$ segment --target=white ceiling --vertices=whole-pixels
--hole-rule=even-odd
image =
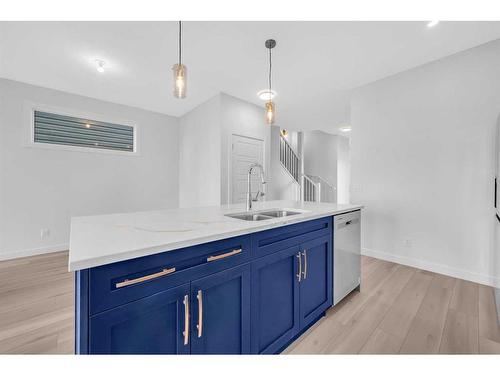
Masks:
[[[353,88],[492,40],[500,38],[500,22],[442,22],[433,28],[426,28],[426,22],[184,22],[184,62],[188,67],[188,98],[183,100],[172,98],[171,67],[177,60],[177,22],[0,22],[0,76],[11,79],[177,116],[184,114],[220,91],[261,105],[256,92],[267,87],[268,54],[263,41],[271,37],[277,40],[277,46],[273,51],[273,87],[279,93],[275,100],[277,107],[277,126],[293,129],[321,129],[334,133],[349,120],[349,92]],[[107,63],[105,74],[97,73],[93,60],[97,58],[104,59]]]

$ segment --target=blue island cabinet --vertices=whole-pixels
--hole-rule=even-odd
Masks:
[[[191,297],[193,308],[191,350],[191,354],[250,354],[250,265],[246,264],[196,280],[191,283]]]
[[[332,266],[333,258],[331,238],[328,236],[306,242],[301,244],[302,266],[302,272],[300,284],[300,329],[303,330],[313,323],[323,314],[325,310],[333,304],[333,271]]]
[[[77,271],[76,276],[76,353],[84,354],[273,354],[281,351],[318,319],[333,303],[333,249],[332,217],[326,217],[231,238]]]
[[[124,305],[96,315],[90,318],[90,354],[248,354],[250,350],[250,265],[244,265],[223,271]]]
[[[306,329],[320,317],[328,307],[332,305],[333,298],[332,291],[332,255],[331,236],[323,236],[261,258],[253,263],[252,276],[252,350],[253,354],[271,354],[279,352],[289,344],[298,334]]]
[[[189,307],[184,303],[189,297],[190,291],[189,284],[185,284],[124,305],[96,315],[90,318],[89,329],[90,354],[189,354],[189,345],[184,343],[183,331],[179,328],[185,326],[185,322],[190,322],[186,318],[189,312]]]
[[[269,354],[276,353],[290,341],[299,331],[299,283],[297,275],[299,271],[298,262],[300,251],[299,246],[294,246],[288,249],[283,250],[256,260],[252,265],[252,335],[252,354]]]

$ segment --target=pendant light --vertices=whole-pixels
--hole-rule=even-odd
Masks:
[[[269,74],[268,78],[269,88],[269,93],[272,93],[272,50],[276,45],[276,41],[273,39],[269,39],[265,41],[265,46],[269,51]],[[265,109],[266,119],[267,124],[274,124],[275,120],[276,111],[275,104],[272,100],[271,94],[268,100],[265,105]]]
[[[180,20],[178,24],[179,26],[179,31],[178,35],[179,37],[178,43],[179,49],[179,53],[178,57],[179,57],[178,63],[173,65],[172,69],[173,73],[174,84],[173,93],[176,98],[182,99],[186,97],[187,81],[187,67],[182,64],[182,24]]]

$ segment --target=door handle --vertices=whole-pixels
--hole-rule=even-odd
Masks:
[[[302,272],[302,259],[301,252],[300,252],[295,256],[298,258],[299,268],[298,272],[296,276],[297,276],[298,282],[301,282]]]
[[[185,311],[185,317],[184,315],[185,320],[183,336],[184,336],[184,344],[185,346],[189,344],[189,329],[190,321],[189,323],[190,318],[189,309],[189,296],[185,294],[183,302]]]
[[[305,280],[307,277],[307,255],[306,250],[303,251],[304,261],[304,270],[302,274],[303,274],[303,279]]]
[[[201,338],[202,336],[203,324],[203,301],[202,292],[200,289],[197,294],[198,304],[198,322],[197,326],[198,332],[198,338]]]

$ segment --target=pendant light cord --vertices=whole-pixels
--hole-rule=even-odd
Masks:
[[[269,101],[272,101],[271,97],[272,87],[272,77],[271,73],[272,69],[272,50],[273,49],[269,48],[269,79],[268,77],[269,85]]]
[[[181,21],[179,21],[179,43],[178,41],[179,47],[179,66],[181,65],[182,49],[182,30]]]

